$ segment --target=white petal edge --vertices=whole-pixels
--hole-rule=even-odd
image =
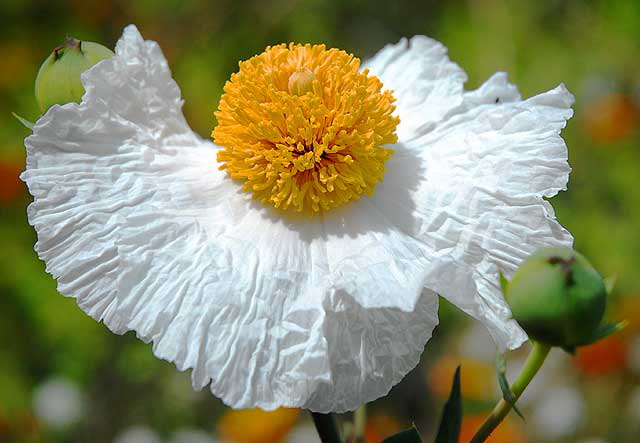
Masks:
[[[387,197],[384,184],[377,193],[374,204],[381,200],[397,208],[388,212],[392,224],[420,242],[428,271],[425,280],[425,287],[438,293],[486,325],[500,349],[517,348],[527,337],[513,319],[499,289],[499,271],[509,277],[528,255],[545,246],[572,246],[573,238],[555,219],[553,208],[545,199],[566,188],[570,168],[567,162],[567,148],[559,133],[572,115],[573,97],[563,85],[548,92],[523,101],[515,86],[508,83],[505,73],[497,73],[476,90],[451,97],[451,103],[458,104],[440,115],[440,120],[401,137],[395,156],[412,158],[402,162],[420,170],[419,179],[407,186],[414,191],[405,203],[393,202],[393,195]],[[411,71],[411,63],[421,66],[421,60],[398,62],[398,70]],[[414,104],[403,105],[404,97],[412,94],[406,91],[398,96],[398,110],[408,109]],[[416,117],[399,112],[400,119]],[[393,157],[389,164],[391,170],[395,167]],[[428,96],[422,105],[429,106]],[[415,95],[419,96],[422,88],[418,88]]]
[[[388,392],[416,363],[437,321],[437,299],[432,291],[422,291],[424,260],[415,259],[416,242],[379,218],[380,209],[366,202],[312,223],[291,223],[274,217],[264,208],[258,207],[217,169],[216,147],[193,134],[182,115],[180,94],[157,43],[144,41],[135,27],[129,26],[116,46],[116,57],[100,63],[82,75],[86,93],[81,103],[52,107],[35,125],[34,134],[26,139],[27,169],[22,176],[34,198],[27,214],[38,235],[36,250],[58,282],[58,290],[65,296],[74,297],[83,310],[118,334],[133,329],[144,342],[153,342],[154,353],[183,370],[191,368],[194,387],[201,388],[210,383],[211,391],[231,407],[273,409],[280,406],[301,407],[320,412],[351,410]]]
[[[397,131],[400,140],[406,141],[428,129],[441,120],[447,113],[461,104],[463,97],[463,85],[467,78],[466,73],[456,64],[450,61],[447,55],[447,48],[439,42],[425,36],[418,35],[409,39],[403,38],[396,44],[390,44],[386,46],[370,59],[364,62],[362,67],[381,80],[385,89],[391,89],[397,101],[397,113],[401,118]]]

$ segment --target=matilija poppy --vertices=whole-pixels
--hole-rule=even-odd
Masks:
[[[80,104],[54,105],[35,125],[33,134],[26,139],[27,165],[22,177],[34,198],[27,214],[38,235],[36,251],[58,282],[59,293],[76,299],[81,309],[119,334],[134,329],[141,340],[153,343],[153,352],[183,370],[191,368],[194,389],[207,386],[230,407],[272,409],[282,406],[306,408],[317,412],[348,411],[385,394],[416,365],[437,321],[438,293],[485,324],[501,349],[518,347],[527,337],[512,319],[499,289],[499,270],[510,276],[523,259],[541,246],[572,244],[572,236],[555,221],[552,206],[544,200],[566,187],[569,171],[566,146],[559,133],[572,113],[573,96],[562,86],[524,101],[502,72],[494,75],[475,91],[464,91],[465,73],[447,58],[445,46],[421,35],[387,46],[362,66],[345,52],[308,45],[274,46],[243,64],[227,85],[217,113],[216,145],[195,135],[183,117],[180,93],[157,43],[144,40],[134,26],[126,27],[115,54],[82,74],[86,92]]]

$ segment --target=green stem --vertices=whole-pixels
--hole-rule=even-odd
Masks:
[[[511,390],[515,399],[518,400],[521,395],[540,369],[550,351],[551,347],[537,342],[533,342],[533,348],[526,361],[523,370],[515,381],[511,386]],[[470,443],[481,443],[485,441],[506,416],[512,408],[511,404],[503,399],[501,399],[472,439]]]
[[[364,438],[366,425],[367,413],[366,408],[366,404],[362,404],[355,412],[354,417],[353,443],[364,443]]]
[[[322,443],[339,443],[341,442],[336,419],[333,414],[326,414],[311,412],[314,423]]]

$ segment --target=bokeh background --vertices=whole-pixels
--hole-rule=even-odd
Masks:
[[[0,381],[0,442],[80,442],[109,443],[318,442],[307,414],[292,409],[267,414],[260,411],[231,411],[207,392],[193,392],[188,375],[153,357],[149,346],[137,341],[132,333],[116,337],[55,292],[55,284],[33,252],[35,236],[25,217],[30,198],[18,176],[24,167],[23,139],[30,132],[10,116],[13,111],[33,121],[39,117],[32,89],[39,64],[68,34],[113,47],[124,25],[135,22],[145,37],[160,42],[185,99],[184,111],[191,126],[203,136],[210,134],[223,85],[240,61],[262,51],[268,45],[288,41],[322,43],[347,50],[363,58],[403,36],[426,34],[445,43],[451,57],[469,73],[468,89],[475,88],[497,70],[506,71],[525,97],[551,89],[563,81],[576,96],[575,115],[564,132],[573,169],[568,190],[552,200],[560,220],[576,237],[576,248],[586,254],[603,274],[618,276],[607,316],[611,319],[628,319],[630,324],[624,332],[580,351],[575,358],[556,350],[520,403],[527,421],[511,416],[490,441],[510,443],[539,442],[611,443],[640,441],[640,144],[640,2],[636,0],[502,1],[498,0],[438,1],[238,0],[48,1],[2,0],[0,36]],[[418,367],[385,398],[370,404],[366,443],[373,443],[414,422],[430,442],[456,365],[462,362],[465,411],[462,441],[466,441],[498,397],[493,366],[494,347],[485,330],[443,302],[440,324]],[[517,373],[527,349],[509,354],[509,374]]]

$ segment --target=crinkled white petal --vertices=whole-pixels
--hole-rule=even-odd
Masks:
[[[451,112],[431,130],[417,136],[409,143],[412,153],[418,157],[424,168],[424,178],[415,194],[417,225],[414,232],[431,250],[433,260],[430,274],[425,283],[426,287],[437,292],[471,315],[483,321],[501,349],[518,347],[527,337],[510,317],[510,312],[499,290],[499,271],[509,277],[526,257],[539,248],[547,246],[571,246],[573,238],[556,220],[552,206],[543,198],[553,196],[566,187],[570,170],[567,161],[567,148],[559,133],[572,115],[573,96],[563,86],[523,101],[514,86],[507,84],[505,73],[497,73],[477,90],[464,95],[463,105]]]
[[[572,236],[557,223],[551,206],[545,199],[566,188],[570,169],[567,162],[567,148],[559,133],[572,115],[573,96],[562,85],[551,91],[523,101],[516,87],[508,83],[504,73],[497,73],[475,91],[463,92],[464,73],[446,57],[446,47],[423,36],[386,47],[365,66],[382,79],[385,86],[394,90],[401,122],[396,155],[388,162],[388,169],[411,167],[404,178],[411,195],[398,200],[393,193],[386,197],[385,183],[377,193],[373,203],[395,199],[396,210],[389,212],[393,224],[420,242],[427,269],[425,287],[440,294],[485,324],[501,349],[518,347],[527,337],[510,316],[510,311],[499,290],[499,271],[510,276],[526,257],[540,247],[572,244]]]
[[[463,93],[464,73],[447,59],[443,45],[421,36],[384,49],[368,66],[397,96],[400,141],[374,198],[360,200],[315,220],[284,220],[253,201],[217,167],[215,146],[193,134],[182,116],[180,92],[156,43],[143,41],[135,27],[128,27],[116,48],[116,56],[95,66],[82,77],[87,92],[80,105],[53,106],[37,124],[27,141],[27,169],[22,176],[34,198],[28,215],[38,234],[36,250],[58,282],[60,293],[75,298],[82,309],[117,333],[134,330],[142,340],[153,342],[154,353],[184,369],[191,368],[195,388],[210,384],[211,391],[233,407],[302,407],[320,412],[349,410],[385,394],[415,365],[437,322],[437,291],[485,323],[500,346],[516,347],[526,337],[512,320],[498,289],[498,269],[509,275],[526,256],[539,246],[571,243],[571,237],[554,221],[552,207],[543,200],[566,186],[568,171],[566,148],[558,134],[570,114],[571,96],[563,87],[524,101],[500,73],[476,91]]]
[[[398,43],[388,45],[363,64],[363,69],[367,69],[382,81],[385,88],[393,90],[400,122],[397,131],[400,140],[409,140],[416,130],[426,130],[431,128],[449,112],[459,106],[463,99],[463,85],[467,78],[466,73],[447,57],[447,48],[439,42],[424,36],[415,36],[408,40],[404,38]]]
[[[321,412],[350,410],[387,393],[416,363],[437,322],[437,298],[432,291],[422,290],[427,269],[416,240],[388,221],[387,206],[366,200],[320,220],[299,222],[283,220],[257,204],[218,168],[215,146],[193,134],[182,116],[180,93],[157,44],[144,41],[134,26],[129,26],[116,46],[116,56],[100,63],[82,75],[86,93],[81,103],[53,107],[36,123],[33,135],[27,138],[27,168],[22,176],[34,198],[27,214],[38,235],[36,248],[63,295],[75,298],[82,309],[117,333],[134,330],[143,341],[152,341],[154,353],[184,369],[191,368],[194,387],[210,386],[212,392],[233,407],[302,407]],[[408,198],[402,169],[388,175],[387,198],[393,193]]]

